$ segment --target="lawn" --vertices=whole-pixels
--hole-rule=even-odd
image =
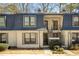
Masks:
[[[51,50],[39,49],[7,49],[9,50],[1,51],[0,54],[35,54],[39,55],[38,54],[46,55],[50,55],[53,56],[51,55],[61,56],[65,55],[66,56],[71,55],[67,53],[61,54],[52,54],[52,51]],[[79,52],[78,51],[78,53],[79,53]]]
[[[6,51],[1,51],[0,54],[45,54],[43,50],[4,50]]]

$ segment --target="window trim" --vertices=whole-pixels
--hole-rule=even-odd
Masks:
[[[72,44],[73,40],[76,41],[76,39],[76,38],[79,38],[78,35],[79,37],[79,32],[72,32],[71,35],[71,40],[72,38],[71,42]],[[75,33],[75,35],[77,36],[73,37]],[[73,38],[74,38],[75,38],[74,40]],[[78,42],[76,42],[76,43],[77,43]]]
[[[34,32],[29,33],[27,32],[22,34],[23,38],[22,43],[25,44],[37,44],[37,33],[32,33]],[[25,42],[25,34],[29,34],[30,35],[29,40],[30,40],[29,43],[25,43],[24,40]],[[31,34],[35,34],[35,43],[32,43],[32,41]]]
[[[29,26],[27,25],[25,25],[25,17],[28,17],[29,19],[29,16],[24,16],[23,19],[23,27]]]
[[[37,26],[35,25],[31,25],[31,17],[35,17],[35,23],[36,25],[37,20],[36,15],[28,15],[30,16],[27,15],[25,16],[23,16],[23,27],[35,27]],[[29,25],[27,26],[25,24],[25,17],[29,17]]]
[[[72,26],[75,27],[79,27],[79,25],[77,26],[74,25],[74,22],[73,17],[78,17],[78,22],[79,20],[79,16],[75,15],[76,16],[72,16]]]
[[[8,33],[0,33],[1,34],[6,34],[6,43],[8,43]],[[1,41],[3,44],[2,38]]]
[[[7,25],[6,20],[6,16],[0,16],[0,17],[4,17],[4,22],[5,26],[0,26],[0,28],[5,28]]]
[[[36,16],[30,16],[30,26],[36,26]],[[35,19],[35,25],[32,25],[31,22],[31,17],[34,17]]]

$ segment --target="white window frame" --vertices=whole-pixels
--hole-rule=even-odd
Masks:
[[[24,21],[23,22],[24,26],[28,26],[29,26],[29,20],[29,16],[27,16],[25,18],[24,16]],[[27,25],[26,25],[26,21],[28,21],[27,23],[28,23]],[[26,20],[26,18],[27,17],[28,17],[28,20]]]
[[[0,16],[0,17],[4,17],[4,26],[0,26],[1,27],[6,27],[6,16]]]
[[[74,17],[78,17],[78,22],[79,20],[79,16],[72,16],[72,25],[74,27],[79,27],[79,25],[75,26],[74,23],[74,18],[73,20]]]
[[[4,37],[2,36],[1,42],[3,43],[3,41],[7,41],[4,43],[8,43],[8,33],[0,33],[2,35],[6,35]]]
[[[35,15],[33,16],[24,16],[23,19],[23,27],[36,27],[36,16]],[[25,25],[25,17],[29,17],[29,24],[27,25]],[[35,25],[32,25],[31,22],[31,17],[34,17],[35,19]]]
[[[36,44],[37,41],[37,33],[28,33],[27,31],[26,33],[23,33],[23,44]],[[25,36],[26,34],[29,34],[29,38],[25,38]],[[35,34],[35,38],[32,38],[31,34]],[[35,39],[35,43],[33,43],[32,39]],[[29,39],[29,42],[26,41],[27,39]],[[26,41],[26,42],[25,42]]]
[[[36,26],[36,17],[35,16],[31,16],[30,19],[30,25],[32,26]],[[34,18],[32,21],[31,17],[35,17]],[[34,24],[33,25],[33,23],[34,23]]]

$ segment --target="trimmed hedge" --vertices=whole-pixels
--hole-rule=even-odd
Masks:
[[[57,45],[55,47],[54,45],[54,50],[51,52],[54,54],[64,54],[64,49]]]
[[[61,42],[58,40],[51,40],[49,43],[49,48],[52,50],[55,48],[53,47],[57,45],[61,47]]]
[[[67,47],[69,48],[67,49],[72,50],[78,50],[79,49],[78,45],[79,47],[79,44],[73,44]]]
[[[0,43],[0,51],[4,51],[4,50],[8,49],[9,45],[8,47],[8,44],[2,43]]]

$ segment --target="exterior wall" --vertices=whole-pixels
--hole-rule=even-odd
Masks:
[[[46,15],[43,17],[45,18],[43,19],[48,21],[48,29],[52,29],[50,28],[53,27],[53,23],[52,22],[53,20],[57,20],[58,21],[58,25],[60,26],[57,27],[62,27],[63,20],[63,16],[61,15]]]
[[[40,36],[39,43],[40,44],[39,47],[43,48],[43,31],[40,31],[40,35],[38,36]]]
[[[69,35],[68,32],[70,31],[62,31],[63,37],[63,41],[65,42],[63,42],[66,48],[67,46],[68,48],[69,41],[68,43],[69,39],[69,37],[68,39]]]
[[[73,32],[78,33],[79,31],[79,30],[63,30],[62,32],[64,39],[63,38],[65,45],[65,47],[67,47],[71,45],[72,33],[75,33]]]
[[[6,27],[0,27],[0,30],[36,30],[42,28],[44,28],[43,19],[43,14],[32,14],[28,13],[30,14],[27,13],[25,14],[0,14],[0,16],[5,16],[6,20]],[[34,27],[30,26],[32,27],[29,26],[25,27],[23,27],[23,20],[25,16],[35,16],[36,20],[36,26]]]
[[[17,31],[0,31],[0,33],[7,33],[8,35],[8,42],[9,46],[16,46],[18,48],[43,48],[44,47],[43,44],[43,33],[46,33],[48,31],[44,32],[46,31],[41,31],[35,30],[37,31],[32,30],[34,31],[30,30],[32,31],[28,30],[27,32],[27,30],[23,31],[19,30],[21,31],[17,30],[19,31],[15,30]],[[36,36],[38,36],[37,40],[37,44],[22,44],[23,38],[22,34],[25,33],[28,32],[29,33],[30,32],[39,34]],[[78,33],[79,31],[79,30],[64,30],[62,31],[63,39],[64,43],[63,41],[64,44],[66,48],[67,47],[71,44],[71,39],[73,31],[74,32]]]
[[[63,36],[63,39],[65,47],[68,47],[71,43],[72,32],[79,32],[79,27],[72,27],[72,14],[67,15],[69,14],[63,15],[52,15],[54,14],[49,15],[37,14],[19,14],[15,15],[3,15],[1,16],[6,16],[6,21],[7,25],[5,26],[8,26],[4,28],[0,28],[0,33],[7,33],[8,35],[8,42],[9,46],[15,46],[19,48],[40,48],[38,47],[43,48],[44,47],[43,44],[43,33],[46,31],[44,30],[39,30],[46,27],[44,27],[43,17],[45,21],[46,19],[48,22],[48,30],[49,28],[50,30],[52,25],[53,27],[52,20],[58,20],[58,25],[61,25],[59,26],[63,28],[62,32],[61,30],[60,30]],[[37,44],[22,44],[23,39],[23,35],[21,34],[25,33],[27,32],[31,32],[34,33],[32,32],[37,33],[38,38],[37,39]],[[23,16],[26,16],[24,15],[31,16],[35,15],[36,16],[37,22],[36,21],[37,25],[34,29],[34,27],[31,27],[27,28],[29,27],[23,28],[23,23],[22,19],[23,21]],[[54,30],[53,32],[55,32]],[[59,32],[58,30],[57,32]]]
[[[22,30],[24,31],[20,30],[15,30],[17,31],[0,31],[0,33],[7,33],[8,35],[8,42],[9,46],[16,46],[18,48],[43,48],[43,31],[34,30],[36,31],[32,30],[24,30],[26,31]],[[24,44],[22,43],[23,39],[23,35],[21,34],[26,33],[32,33],[30,32],[34,33],[38,33],[37,34],[36,44]]]
[[[17,47],[20,48],[43,48],[43,31],[34,30],[36,31],[34,31],[30,30],[32,31],[29,30],[27,31],[17,31]],[[37,33],[37,41],[36,42],[38,43],[34,44],[22,44],[23,37],[22,36],[23,33],[27,33],[25,32],[29,33],[33,32],[31,33]]]
[[[17,31],[17,47],[20,48],[39,48],[39,38],[40,34],[39,31]],[[30,32],[39,34],[37,35],[38,37],[36,41],[38,43],[34,44],[24,44],[22,43],[23,39],[23,38],[22,34],[25,33],[27,32],[28,34]]]
[[[63,17],[64,22],[63,20],[63,25],[62,29],[65,30],[79,30],[79,26],[73,26],[73,24],[72,20],[73,22],[72,17],[75,16],[79,16],[79,14],[64,14]]]
[[[16,38],[17,35],[15,31],[0,31],[0,33],[7,33],[8,35],[8,42],[9,46],[16,46],[16,45],[17,41],[16,43],[17,36]]]

